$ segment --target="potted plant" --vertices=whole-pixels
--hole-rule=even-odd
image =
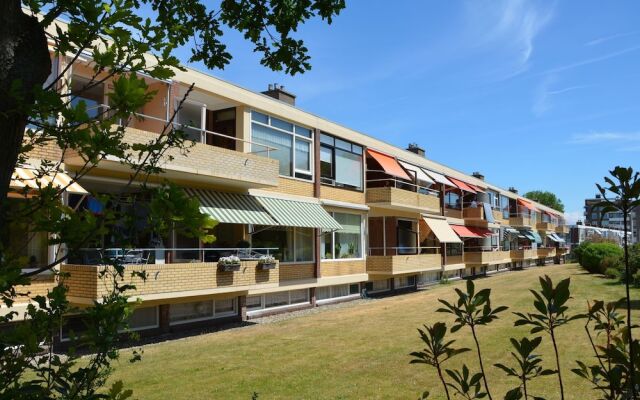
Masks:
[[[276,258],[270,255],[262,255],[258,260],[258,265],[261,269],[265,270],[274,269],[276,265]]]
[[[219,268],[223,271],[237,271],[239,270],[241,265],[240,263],[240,259],[236,256],[232,255],[227,257],[222,257],[218,260],[218,264]]]

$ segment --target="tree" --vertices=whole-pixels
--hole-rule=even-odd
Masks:
[[[537,190],[533,191],[530,191],[524,194],[524,197],[533,200],[560,212],[564,212],[564,205],[560,199],[553,193],[548,191],[542,191]]]
[[[18,314],[12,307],[18,296],[24,295],[33,276],[51,269],[84,247],[100,247],[100,238],[107,232],[117,237],[123,246],[135,245],[135,234],[144,229],[163,236],[170,228],[189,236],[212,240],[210,229],[216,222],[199,212],[197,204],[169,182],[153,188],[146,184],[148,177],[162,172],[161,164],[170,148],[188,152],[190,144],[173,119],[190,92],[185,95],[157,138],[145,144],[128,144],[123,139],[128,124],[137,118],[136,112],[154,96],[142,75],[157,79],[170,79],[181,66],[174,53],[177,48],[192,44],[190,61],[201,61],[209,68],[222,68],[232,60],[223,41],[224,29],[240,31],[261,56],[261,65],[290,74],[302,73],[311,68],[307,47],[292,35],[308,19],[319,17],[329,23],[345,6],[344,0],[311,0],[296,2],[284,0],[207,2],[198,0],[5,0],[0,3],[0,219],[0,297],[10,312],[0,320],[0,398],[125,398],[131,395],[119,384],[114,384],[108,395],[100,394],[118,353],[115,349],[130,310],[127,294],[133,288],[127,281],[121,260],[102,257],[101,276],[112,283],[113,290],[87,309],[74,309],[68,302],[64,285],[60,284],[46,296],[29,296],[33,301],[25,313],[23,322],[15,324]],[[105,209],[101,215],[75,210],[59,200],[66,189],[107,157],[114,157],[130,168],[129,186],[136,185],[141,198],[132,198],[125,187],[121,192],[98,197]],[[24,163],[32,152],[50,146],[77,154],[85,162],[68,183],[60,188],[45,178],[62,172],[64,158],[43,160],[34,172],[37,188],[12,189],[10,184],[16,165]],[[51,244],[63,245],[55,260],[28,272],[22,270],[28,263],[11,244],[11,228],[22,227],[31,234],[47,233]],[[67,358],[59,357],[52,352],[53,335],[60,330],[63,319],[71,311],[83,317],[87,331],[72,340],[73,346],[85,346],[94,354],[79,367],[74,354]],[[85,101],[79,100],[85,92],[107,80],[112,80],[108,108],[90,111]],[[91,60],[92,79],[71,92],[68,72],[87,55]],[[146,198],[136,207],[148,213],[146,227],[137,226],[133,213],[120,205]],[[52,72],[50,52],[66,60],[63,70]],[[21,200],[10,202],[8,194]]]

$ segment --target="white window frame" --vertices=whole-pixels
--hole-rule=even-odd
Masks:
[[[352,294],[350,292],[350,286],[354,284],[360,284],[356,282],[357,283],[347,283],[339,285],[323,286],[321,287],[329,289],[329,298],[319,300],[315,299],[317,304],[324,304],[333,302],[337,300],[360,297],[361,288],[359,285],[359,289],[358,293]],[[347,289],[348,294],[344,296],[334,296],[334,288],[338,286],[347,286],[348,290]]]
[[[365,223],[366,217],[364,214],[354,213],[329,211],[328,213],[333,217],[336,213],[341,214],[345,214],[356,215],[360,216],[361,221],[360,228],[360,242],[361,256],[353,258],[335,258],[335,245],[332,246],[331,252],[332,258],[322,258],[323,255],[321,253],[321,262],[334,262],[357,261],[361,261],[365,259]],[[333,245],[335,242],[335,233],[338,231],[332,231],[331,234],[332,241],[331,242]],[[326,232],[323,236],[327,234]]]
[[[260,308],[247,309],[247,314],[255,313],[259,313],[266,310],[266,311],[284,309],[288,308],[307,304],[311,304],[310,288],[306,288],[307,298],[306,302],[291,303],[291,291],[286,291],[288,298],[288,303],[285,305],[270,307],[266,307],[266,295],[271,294],[269,293],[251,296],[249,297],[259,296],[260,300]],[[300,290],[299,288],[295,290]]]
[[[155,329],[160,327],[159,308],[159,306],[152,306],[150,307],[141,307],[138,309],[149,308],[155,308],[156,319],[156,323],[157,324],[153,325],[144,326],[136,328],[120,329],[117,331],[122,333],[140,331],[150,329]],[[136,309],[134,309],[135,313]]]
[[[180,112],[176,113],[177,124],[182,125],[189,127],[194,130],[200,129],[200,141],[197,143],[206,143],[206,118],[207,104],[198,101],[186,99],[183,102],[192,105],[200,106],[200,120],[201,126],[200,128],[194,127],[180,120]],[[174,110],[177,110],[179,106],[181,101],[175,99]]]
[[[237,315],[238,311],[238,297],[233,297],[234,310],[232,311],[221,313],[216,313],[215,308],[215,300],[213,299],[204,301],[212,301],[212,310],[213,312],[211,316],[191,319],[187,320],[175,321],[174,322],[170,321],[171,317],[171,305],[169,305],[169,326],[181,325],[195,322],[204,321],[233,316]],[[185,302],[188,303],[196,303],[194,302]]]
[[[307,182],[315,182],[314,167],[315,166],[314,159],[315,155],[314,146],[314,129],[293,122],[284,118],[273,116],[268,113],[253,109],[249,113],[257,112],[268,117],[268,124],[253,120],[252,115],[250,115],[250,124],[256,124],[288,134],[292,136],[292,152],[291,156],[292,168],[292,175],[278,175],[282,177],[291,178]],[[296,140],[301,140],[309,143],[309,170],[302,170],[297,168],[296,163]],[[293,125],[293,131],[288,131],[271,125],[271,119],[274,118],[282,120]],[[295,131],[296,126],[301,128],[310,130],[312,134],[310,138],[297,134]],[[309,175],[312,179],[307,179],[296,177],[296,173],[305,174]],[[252,129],[250,129],[251,140],[253,143]]]

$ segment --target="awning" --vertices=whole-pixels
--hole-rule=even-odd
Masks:
[[[319,203],[293,200],[281,198],[256,196],[255,198],[267,211],[276,221],[278,225],[285,226],[297,227],[320,228],[324,230],[339,230],[343,228],[338,222],[329,215]]]
[[[464,182],[451,177],[447,177],[455,186],[464,191],[466,191],[472,193],[477,193],[477,191],[473,188]]]
[[[456,233],[459,237],[464,238],[483,238],[486,236],[482,234],[477,232],[476,232],[470,227],[459,225],[451,225],[451,227]]]
[[[498,235],[498,233],[495,233],[490,229],[479,227],[468,227],[471,231],[483,237],[488,237]]]
[[[55,189],[65,188],[68,193],[87,194],[89,193],[80,185],[76,182],[70,183],[74,180],[68,175],[61,172],[52,172],[39,178],[37,171],[31,168],[21,168],[17,167],[14,171],[9,187],[20,190],[29,189],[36,190],[41,187],[47,187],[50,183]]]
[[[466,185],[470,187],[476,191],[477,192],[483,192],[486,190],[478,186],[472,184],[466,183]]]
[[[490,204],[488,203],[482,203],[483,205],[485,217],[486,221],[487,221],[490,223],[495,223],[495,219],[493,213],[493,211]]]
[[[559,241],[557,237],[553,234],[547,234],[547,238],[548,238],[557,243],[559,243]]]
[[[542,243],[542,239],[538,233],[534,231],[528,230],[521,230],[520,233],[525,236],[525,237],[531,241],[541,244]]]
[[[517,203],[522,206],[532,211],[534,211],[536,210],[534,206],[530,203],[522,199],[517,199]]]
[[[443,219],[438,219],[426,217],[422,218],[432,231],[437,238],[441,243],[460,243],[462,242],[450,225]]]
[[[411,164],[401,161],[398,162],[406,169],[414,172],[418,181],[421,181],[426,182],[430,184],[435,184],[434,180],[430,177],[420,168]]]
[[[507,226],[503,226],[505,232],[512,234],[518,234],[520,233],[517,229]]]
[[[224,223],[265,225],[270,226],[279,225],[269,214],[263,206],[258,202],[254,196],[242,194],[219,192],[210,190],[185,188],[185,191],[188,195],[196,198],[200,201],[200,211],[210,216],[219,222]]]
[[[394,157],[381,153],[371,149],[367,149],[367,153],[376,160],[387,174],[403,179],[412,180],[411,178],[404,170]]]
[[[434,181],[448,186],[455,187],[455,184],[454,184],[445,176],[439,173],[428,170],[424,170]]]

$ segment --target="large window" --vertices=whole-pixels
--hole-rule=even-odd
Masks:
[[[500,196],[500,206],[502,213],[502,215],[504,219],[508,219],[509,217],[509,198],[505,196],[501,195]]]
[[[312,180],[313,172],[313,154],[312,150],[313,138],[313,132],[309,129],[254,111],[252,113],[252,141],[257,144],[271,147],[277,150],[270,150],[270,157],[279,161],[279,168],[280,175],[301,178],[301,179]],[[261,145],[260,148],[254,150],[260,151],[264,150]]]
[[[256,226],[256,232],[252,236],[252,246],[258,248],[278,248],[272,252],[275,258],[282,262],[310,262],[314,261],[314,232],[312,228],[277,227],[269,228],[262,226]]]
[[[285,306],[305,303],[309,303],[310,299],[309,294],[309,289],[297,289],[299,290],[286,291],[266,294],[262,295],[248,296],[246,302],[248,311],[254,311],[276,307],[281,307]]]
[[[236,315],[237,309],[237,303],[236,298],[219,300],[207,300],[194,302],[171,304],[169,310],[169,317],[170,325],[174,325],[191,322]]]
[[[363,186],[363,156],[363,147],[334,137],[326,134],[322,134],[320,139],[321,143],[320,154],[321,176],[322,183],[336,186],[356,189],[361,190]]]
[[[321,243],[321,257],[324,259],[339,259],[362,258],[362,216],[358,214],[336,213],[331,213],[334,218],[343,228],[342,230],[324,234]]]
[[[445,205],[447,208],[456,209],[461,209],[461,201],[460,194],[450,190],[445,193]]]

